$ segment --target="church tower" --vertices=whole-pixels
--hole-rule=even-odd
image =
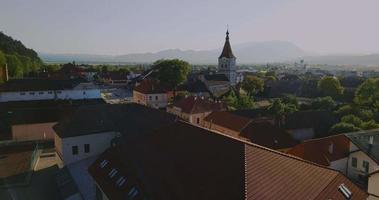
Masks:
[[[218,59],[218,73],[221,74],[225,74],[225,75],[229,80],[231,85],[234,86],[236,85],[237,81],[237,74],[236,69],[237,71],[236,64],[236,57],[233,55],[231,47],[229,40],[229,33],[227,29],[226,36],[226,40],[221,54]]]

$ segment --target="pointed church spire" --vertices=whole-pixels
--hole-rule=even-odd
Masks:
[[[228,25],[227,26],[226,39],[227,40],[229,40],[229,36]]]
[[[223,49],[223,50],[219,58],[224,58],[222,57],[229,58],[235,58],[235,57],[232,52],[231,46],[229,40],[229,33],[228,28],[227,26],[226,39],[225,43]]]

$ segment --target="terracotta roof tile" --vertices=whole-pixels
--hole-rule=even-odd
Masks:
[[[135,91],[145,94],[153,94],[162,93],[166,93],[167,91],[165,88],[160,85],[158,81],[150,79],[144,79],[141,83],[134,88]]]
[[[267,121],[260,121],[254,122],[253,120],[247,127],[243,129],[240,135],[242,137],[246,138],[253,143],[267,147],[273,149],[281,149],[288,148],[292,147],[297,144],[295,140],[284,130],[280,128],[279,128]]]
[[[174,103],[173,106],[181,109],[182,112],[191,114],[207,112],[225,110],[226,108],[225,104],[221,102],[215,102],[205,99],[197,97],[191,96]]]
[[[347,157],[349,153],[349,139],[344,135],[338,135],[306,141],[292,148],[287,153],[301,158],[321,165],[328,166],[330,165],[330,161],[335,161]]]
[[[235,131],[240,132],[253,120],[251,119],[232,114],[228,112],[224,111],[215,111],[208,115],[204,120],[213,124],[216,124]]]

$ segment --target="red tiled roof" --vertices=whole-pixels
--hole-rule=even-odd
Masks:
[[[246,177],[246,200],[261,199],[289,199],[293,200],[316,199],[345,199],[342,193],[338,189],[338,185],[345,184],[350,191],[354,192],[351,199],[366,199],[367,195],[364,191],[360,189],[340,173],[340,172],[312,164],[303,160],[294,158],[280,153],[271,151],[254,146],[246,145],[245,149]]]
[[[257,121],[259,122],[254,122],[250,123],[247,127],[243,129],[240,135],[242,137],[246,138],[253,143],[267,147],[273,149],[282,149],[292,147],[296,145],[296,141],[284,130],[280,128],[279,128],[267,121]]]
[[[191,96],[174,103],[173,106],[181,109],[182,112],[191,114],[207,112],[225,110],[226,106],[221,102],[215,102],[205,99],[197,97]]]
[[[162,93],[166,93],[167,91],[165,88],[160,85],[158,81],[150,79],[144,79],[139,85],[134,88],[135,91],[145,94],[153,94]]]
[[[315,163],[325,166],[329,166],[331,161],[339,160],[348,156],[349,152],[349,139],[344,135],[335,135],[337,136],[332,136],[318,139],[310,140],[304,142],[290,149],[287,153]],[[333,152],[329,152],[330,149]]]
[[[337,171],[326,168],[287,154],[282,153],[257,145],[239,140],[179,121],[172,125],[158,130],[154,133],[118,146],[119,152],[115,148],[110,150],[118,154],[114,159],[119,167],[125,169],[123,173],[132,175],[136,178],[132,182],[140,186],[139,190],[152,199],[162,199],[166,200],[175,199],[197,199],[201,200],[216,199],[295,199],[344,199],[342,194],[338,190],[339,184],[344,184],[349,190],[353,192],[352,199],[366,199],[368,195],[351,182]],[[96,162],[90,169],[91,174],[106,194],[116,192],[115,188],[110,189],[107,187],[114,187],[113,183],[99,174],[91,172],[91,168],[100,163]],[[111,159],[105,152],[98,160]],[[109,199],[121,199],[119,195]]]
[[[241,116],[235,115],[225,111],[214,111],[205,118],[204,120],[213,124],[214,124],[230,129],[235,131],[240,132],[252,121],[252,119],[246,118]]]

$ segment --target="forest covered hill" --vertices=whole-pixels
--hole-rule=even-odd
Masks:
[[[0,66],[8,65],[9,77],[21,77],[37,70],[41,67],[43,63],[36,52],[32,49],[28,48],[23,45],[21,41],[16,40],[11,37],[6,35],[2,32],[0,32]]]

